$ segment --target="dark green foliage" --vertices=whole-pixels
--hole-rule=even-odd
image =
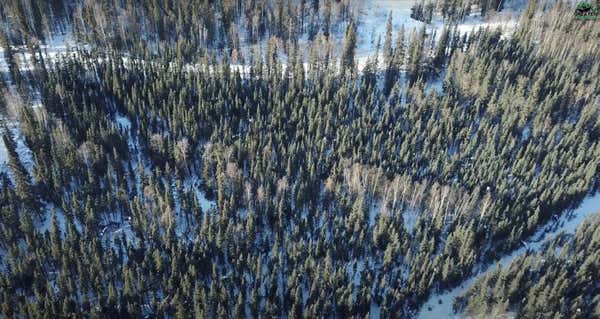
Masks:
[[[600,152],[597,96],[600,92],[597,41],[599,29],[595,25],[573,24],[563,18],[561,6],[543,23],[527,24],[510,39],[502,39],[497,31],[481,30],[467,37],[449,31],[436,46],[424,30],[415,31],[407,42],[403,31],[384,37],[385,85],[379,86],[376,67],[362,75],[355,71],[354,51],[357,40],[353,22],[349,22],[345,46],[337,54],[320,35],[306,57],[294,45],[288,47],[288,63],[284,70],[278,38],[298,36],[286,31],[287,19],[266,19],[251,31],[259,42],[267,29],[278,33],[265,43],[265,53],[248,56],[249,69],[233,66],[233,51],[215,55],[182,46],[161,46],[156,54],[128,54],[115,49],[80,52],[24,75],[26,81],[36,77],[44,109],[22,109],[19,126],[35,160],[31,177],[23,167],[10,136],[3,137],[9,149],[11,175],[0,174],[0,254],[0,312],[3,317],[80,316],[139,317],[143,315],[202,318],[252,316],[365,317],[377,306],[385,317],[408,316],[435,289],[454,286],[468,276],[475,265],[511,249],[552,214],[574,204],[597,187]],[[230,47],[225,35],[211,28],[222,28],[251,7],[254,14],[268,15],[260,1],[193,2],[204,11],[186,10],[181,1],[124,2],[154,17],[147,26],[160,42],[179,33],[173,17],[221,19],[192,41],[203,48]],[[308,29],[323,30],[318,12],[329,9],[317,0],[306,3]],[[96,26],[80,33],[98,46],[119,37]],[[43,216],[36,216],[22,201],[29,195],[43,204]],[[428,80],[437,77],[433,69],[445,72],[443,91],[430,90]],[[287,12],[286,0],[279,2],[276,12]],[[146,41],[128,43],[132,47],[145,47]],[[353,76],[342,76],[338,63]],[[566,45],[557,51],[552,41]],[[200,58],[192,64],[185,62],[192,56]],[[329,33],[337,22],[332,18]]]
[[[350,21],[346,29],[343,44],[342,52],[340,60],[341,60],[340,64],[341,74],[350,74],[354,73],[355,63],[355,56],[356,44],[357,40],[356,27],[354,21]]]
[[[30,177],[27,171],[21,162],[17,152],[17,145],[10,131],[7,127],[4,127],[2,135],[2,140],[8,156],[8,163],[15,185],[15,190],[16,194],[24,205],[29,209],[37,207],[36,196],[32,187]]]
[[[556,240],[547,244],[544,250],[535,254],[529,254],[514,261],[505,268],[499,267],[479,280],[458,300],[457,305],[469,315],[477,317],[493,314],[498,315],[511,312],[519,318],[595,318],[599,316],[600,290],[598,283],[598,273],[600,269],[600,217],[596,216],[590,218],[580,226],[573,237],[566,238],[560,237]]]

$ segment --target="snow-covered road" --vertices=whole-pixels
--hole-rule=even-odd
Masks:
[[[31,151],[27,146],[16,121],[11,120],[7,117],[0,113],[0,136],[4,133],[4,128],[10,130],[11,134],[16,140],[17,149],[16,150],[18,154],[21,161],[30,174],[32,173],[33,165],[33,155]],[[8,156],[6,148],[4,141],[0,138],[0,172],[9,172],[8,167]]]
[[[472,284],[475,281],[488,271],[493,270],[498,263],[505,267],[516,258],[526,253],[528,249],[534,251],[538,251],[544,243],[554,238],[561,233],[574,234],[577,228],[585,218],[600,212],[600,191],[594,195],[586,197],[576,209],[566,211],[556,218],[553,218],[544,224],[540,225],[535,233],[522,243],[524,244],[518,249],[496,261],[480,267],[479,271],[468,279],[463,282],[460,286],[440,294],[433,294],[421,308],[417,314],[416,319],[423,319],[462,318],[461,314],[454,314],[452,305],[455,298],[463,294]]]

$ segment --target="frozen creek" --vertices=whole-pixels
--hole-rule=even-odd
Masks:
[[[485,265],[480,265],[478,272],[463,282],[456,288],[437,294],[432,294],[424,305],[421,307],[416,316],[417,319],[463,318],[462,314],[455,314],[452,305],[455,298],[465,293],[468,288],[478,279],[487,272],[493,270],[499,264],[505,266],[509,264],[516,258],[526,253],[528,249],[534,251],[539,251],[543,244],[548,241],[553,239],[561,233],[574,234],[579,225],[588,217],[597,213],[600,211],[600,191],[596,194],[586,197],[577,208],[565,211],[557,218],[552,218],[544,224],[540,225],[535,233],[523,242],[522,246],[492,263]]]

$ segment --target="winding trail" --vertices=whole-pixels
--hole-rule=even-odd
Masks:
[[[492,263],[479,266],[480,270],[474,275],[465,280],[460,286],[440,294],[434,294],[430,296],[428,300],[420,309],[416,316],[417,319],[432,319],[455,318],[462,318],[462,314],[454,314],[452,306],[455,297],[462,295],[474,282],[487,272],[494,269],[499,264],[506,266],[516,258],[526,253],[528,249],[534,251],[539,251],[544,243],[554,238],[561,233],[574,234],[576,230],[585,218],[600,212],[600,192],[595,194],[586,197],[577,208],[568,210],[560,215],[560,217],[550,219],[548,222],[539,226],[537,231],[524,242],[522,246],[511,253]]]

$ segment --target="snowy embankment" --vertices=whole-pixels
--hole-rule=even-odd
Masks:
[[[479,278],[487,272],[494,269],[496,265],[506,266],[516,258],[525,254],[529,250],[534,251],[539,251],[543,244],[555,238],[562,233],[569,234],[573,234],[584,219],[599,212],[600,206],[600,191],[594,195],[586,197],[576,209],[570,210],[555,216],[546,223],[539,226],[537,231],[524,242],[520,248],[492,263],[485,265],[480,265],[480,269],[477,273],[466,280],[459,286],[444,293],[437,294],[433,294],[421,308],[415,317],[418,319],[462,318],[461,314],[455,314],[452,306],[455,298],[465,293],[468,288]]]
[[[18,112],[14,107],[24,102],[19,95],[9,72],[9,65],[8,60],[3,48],[0,46],[0,75],[7,86],[6,92],[0,92],[8,100],[6,101],[7,109],[0,109],[0,134],[4,134],[4,129],[10,130],[12,137],[16,139],[17,146],[16,150],[21,161],[31,176],[34,162],[32,152],[25,143],[19,124],[14,115]],[[68,51],[69,44],[73,42],[67,34],[59,37],[56,37],[46,45],[39,46],[44,52],[44,58],[55,59]],[[13,47],[15,51],[15,60],[20,71],[28,71],[32,70],[33,60],[33,55],[25,50],[25,46]],[[8,169],[8,156],[6,148],[2,139],[0,139],[0,172],[6,172],[10,173]],[[32,88],[30,107],[34,108],[41,107],[40,97],[38,92]]]
[[[19,156],[19,158],[27,170],[30,175],[32,173],[33,165],[33,156],[31,150],[27,146],[21,133],[16,122],[12,121],[0,114],[0,134],[4,134],[4,128],[8,129],[13,137],[16,141],[16,150]],[[8,156],[6,147],[4,143],[3,139],[0,138],[0,172],[6,172],[10,174],[8,167]]]

